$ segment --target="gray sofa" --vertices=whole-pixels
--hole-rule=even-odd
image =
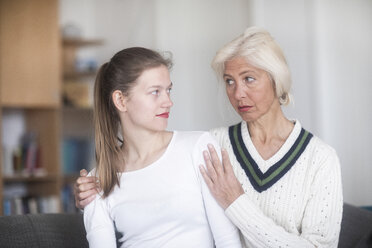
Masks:
[[[17,215],[0,217],[0,247],[23,248],[43,248],[49,247],[58,248],[67,247],[69,248],[78,247],[82,248],[89,247],[88,243],[86,239],[86,234],[83,222],[82,214],[29,214],[25,215]]]
[[[372,248],[372,211],[368,211],[348,204],[344,204],[342,224],[341,225],[341,231],[339,241],[339,248]]]
[[[55,247],[53,248],[66,247],[70,248],[77,247],[82,248],[89,247],[85,237],[86,233],[84,227],[82,214],[38,214],[36,215],[20,215],[0,217],[0,247],[25,248],[34,248]],[[344,204],[344,210],[339,245],[340,248],[353,248],[372,247],[372,212],[361,209],[348,204]]]

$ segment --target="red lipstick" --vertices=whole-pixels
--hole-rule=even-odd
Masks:
[[[157,117],[168,118],[169,118],[169,112],[166,112],[156,115]]]

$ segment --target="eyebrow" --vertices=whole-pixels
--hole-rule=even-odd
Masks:
[[[240,73],[239,72],[239,76],[243,75],[244,74],[252,72],[250,73],[256,73],[252,70],[246,70],[244,71]],[[223,77],[227,76],[232,77],[231,75],[227,74],[223,74]]]
[[[160,85],[153,85],[148,88],[164,88]],[[171,82],[166,88],[172,87],[173,86],[173,82]]]

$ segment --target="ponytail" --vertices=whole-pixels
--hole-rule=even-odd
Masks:
[[[117,141],[117,137],[119,129],[119,118],[111,100],[106,100],[111,98],[111,92],[108,91],[110,87],[105,87],[105,73],[109,64],[105,62],[98,71],[94,89],[94,116],[95,134],[96,164],[97,171],[96,171],[104,197],[107,197],[112,190],[115,184],[119,185],[119,181],[116,163],[119,158],[120,147]]]

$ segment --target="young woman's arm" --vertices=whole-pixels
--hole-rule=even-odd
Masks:
[[[216,147],[218,147],[217,143],[208,132],[202,135],[194,149],[193,155],[195,170],[200,182],[203,199],[206,212],[208,220],[212,233],[217,248],[222,247],[230,248],[237,247],[241,247],[241,243],[239,233],[237,229],[231,221],[225,215],[224,211],[211,194],[209,190],[200,173],[199,166],[205,166],[203,155],[203,151],[207,150],[207,145],[211,144]]]
[[[84,208],[84,223],[87,234],[86,236],[89,243],[89,247],[93,248],[97,247],[116,247],[116,241],[114,223],[110,215],[106,200],[102,199],[98,193],[94,200]]]

